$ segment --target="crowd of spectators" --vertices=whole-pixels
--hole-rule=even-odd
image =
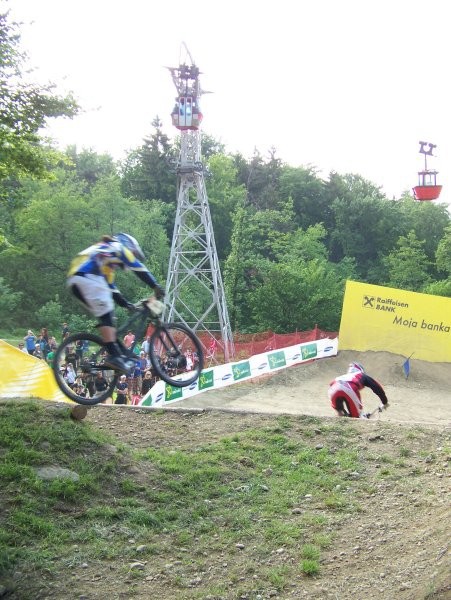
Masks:
[[[146,337],[141,343],[136,343],[132,351],[136,354],[136,365],[127,375],[121,375],[111,398],[103,403],[128,404],[137,404],[149,391],[159,378],[153,370],[149,356],[149,348],[150,338]],[[89,397],[105,391],[108,386],[107,378],[112,372],[103,373],[99,371],[94,381],[88,385],[77,374],[77,368],[88,348],[83,347],[83,341],[79,341],[73,346],[68,346],[64,362],[61,366],[64,378],[69,386],[79,395]],[[28,330],[26,335],[18,345],[20,350],[37,358],[44,360],[50,365],[52,364],[58,344],[54,336],[49,334],[47,328],[42,328],[37,336],[32,330]],[[182,358],[184,362],[183,368],[188,371],[193,369],[197,358],[197,354],[189,348]],[[136,342],[133,333],[129,331],[123,338],[123,343],[128,349]],[[171,356],[166,356],[163,363],[163,368],[169,371],[173,368]],[[65,339],[70,333],[67,323],[63,323],[61,333],[61,340]]]

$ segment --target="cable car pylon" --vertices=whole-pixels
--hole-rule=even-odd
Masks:
[[[207,365],[230,361],[234,354],[234,345],[218,258],[205,182],[205,169],[201,157],[201,136],[200,127],[203,115],[200,109],[201,88],[199,78],[200,72],[184,43],[188,60],[177,67],[168,67],[177,91],[174,107],[171,114],[173,124],[180,132],[180,152],[176,163],[177,185],[177,205],[166,287],[167,309],[166,320],[182,322],[197,333],[206,349]]]

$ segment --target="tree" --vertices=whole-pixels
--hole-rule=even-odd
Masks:
[[[446,205],[429,202],[421,202],[415,201],[411,198],[407,198],[400,203],[396,203],[400,209],[400,219],[403,224],[404,228],[401,235],[406,235],[411,230],[415,231],[417,238],[424,241],[424,251],[431,262],[435,263],[436,253],[440,241],[443,237],[446,229],[450,222],[450,216]]]
[[[78,252],[99,240],[102,235],[126,231],[137,237],[149,259],[146,263],[160,280],[164,279],[169,251],[164,225],[164,217],[159,203],[131,201],[123,198],[120,193],[120,182],[117,176],[107,176],[97,182],[88,195],[83,190],[83,186],[72,173],[60,169],[55,175],[55,180],[51,182],[37,182],[30,190],[30,199],[18,216],[14,244],[7,247],[0,253],[0,274],[13,291],[23,292],[23,296],[16,315],[18,321],[31,318],[42,306],[54,299],[56,294],[60,295],[63,314],[82,312],[80,306],[66,288],[66,275],[71,260]],[[136,277],[130,276],[124,279],[124,293],[133,299],[143,297],[142,284]]]
[[[82,149],[79,153],[75,145],[67,146],[65,153],[70,160],[70,164],[66,165],[66,170],[70,172],[73,171],[80,182],[83,183],[83,189],[89,192],[92,187],[101,179],[107,176],[118,175],[118,170],[112,157],[107,154],[99,154],[89,149]]]
[[[422,293],[446,297],[451,297],[451,278],[446,280],[433,282],[427,285],[422,289]]]
[[[206,179],[206,188],[211,212],[215,242],[219,259],[222,260],[226,258],[230,251],[231,235],[233,224],[233,215],[237,206],[243,203],[246,195],[245,186],[236,184],[236,168],[231,157],[221,154],[215,154],[210,157],[207,164],[209,173],[212,175]]]
[[[262,283],[251,292],[249,301],[252,306],[254,331],[271,330],[278,333],[296,330],[312,329],[318,323],[324,328],[331,330],[337,330],[339,326],[344,290],[344,280],[338,279],[332,265],[326,261],[316,260],[311,260],[305,263],[299,261],[288,263],[268,263],[266,272],[261,270]]]
[[[287,198],[291,197],[293,201],[293,207],[297,224],[304,229],[317,223],[324,223],[327,230],[331,224],[331,207],[324,188],[325,184],[317,175],[315,168],[310,166],[306,168],[302,167],[294,168],[286,165],[282,170],[280,177],[280,194],[282,198]]]
[[[20,36],[18,32],[18,23],[8,23],[8,13],[0,14],[0,175],[1,191],[5,194],[8,189],[7,181],[25,175],[41,178],[48,176],[48,166],[54,164],[62,157],[59,153],[46,146],[40,132],[50,118],[65,116],[72,117],[78,113],[79,107],[71,94],[64,97],[55,94],[55,85],[51,84],[42,86],[24,81],[24,67],[25,55],[19,51]]]
[[[3,328],[10,327],[15,320],[15,316],[14,312],[22,297],[22,293],[13,291],[9,285],[6,282],[3,277],[0,277],[0,319]]]
[[[451,224],[449,224],[445,230],[442,238],[438,244],[436,254],[436,265],[438,270],[445,273],[449,276],[451,275]]]
[[[168,136],[162,132],[162,123],[157,116],[152,122],[154,131],[150,136],[145,138],[142,146],[128,155],[122,166],[122,193],[125,197],[143,200],[160,200],[171,205],[176,204],[176,173],[173,167],[175,156],[175,151],[170,142]]]
[[[397,249],[392,252],[385,258],[385,262],[388,268],[389,274],[389,280],[387,285],[397,288],[405,289],[413,291],[421,291],[423,287],[430,283],[431,279],[429,272],[430,264],[423,248],[425,242],[418,240],[413,230],[406,235],[400,237],[397,244]]]
[[[266,161],[256,149],[250,163],[245,162],[241,155],[235,155],[234,160],[237,167],[238,183],[246,185],[247,193],[247,202],[257,210],[272,209],[277,209],[280,200],[279,183],[279,179],[283,169],[282,161],[276,157],[276,150],[272,147],[269,152],[269,157]]]
[[[337,199],[333,201],[331,209],[333,214],[334,224],[330,237],[330,259],[334,262],[338,262],[345,257],[351,258],[355,260],[360,278],[375,283],[385,277],[385,268],[382,258],[393,250],[397,240],[404,231],[402,227],[403,220],[398,218],[399,212],[399,207],[396,202],[370,196],[362,197],[358,196],[354,197],[349,196],[345,199]]]

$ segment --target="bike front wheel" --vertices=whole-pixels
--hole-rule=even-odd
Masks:
[[[153,331],[150,341],[149,356],[155,373],[167,383],[175,387],[187,387],[197,380],[204,366],[204,357],[201,343],[193,331],[184,325],[177,323],[163,323]]]
[[[95,405],[111,397],[118,379],[118,374],[103,364],[104,358],[108,355],[103,340],[98,336],[88,333],[76,333],[65,338],[56,351],[52,367],[57,384],[63,393],[72,400],[83,405]]]

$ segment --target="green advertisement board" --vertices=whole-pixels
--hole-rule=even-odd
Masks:
[[[301,348],[301,355],[303,360],[308,360],[316,357],[317,355],[317,346],[316,342],[311,344],[303,345]]]
[[[213,369],[210,370],[201,372],[198,382],[198,389],[200,390],[204,390],[210,388],[214,386],[214,373]]]
[[[274,352],[270,354],[268,354],[268,360],[269,368],[272,369],[280,368],[286,366],[286,360],[285,353],[282,349],[281,351]]]
[[[235,364],[232,364],[232,370],[234,382],[244,378],[251,376],[251,372],[249,360],[244,362]]]

